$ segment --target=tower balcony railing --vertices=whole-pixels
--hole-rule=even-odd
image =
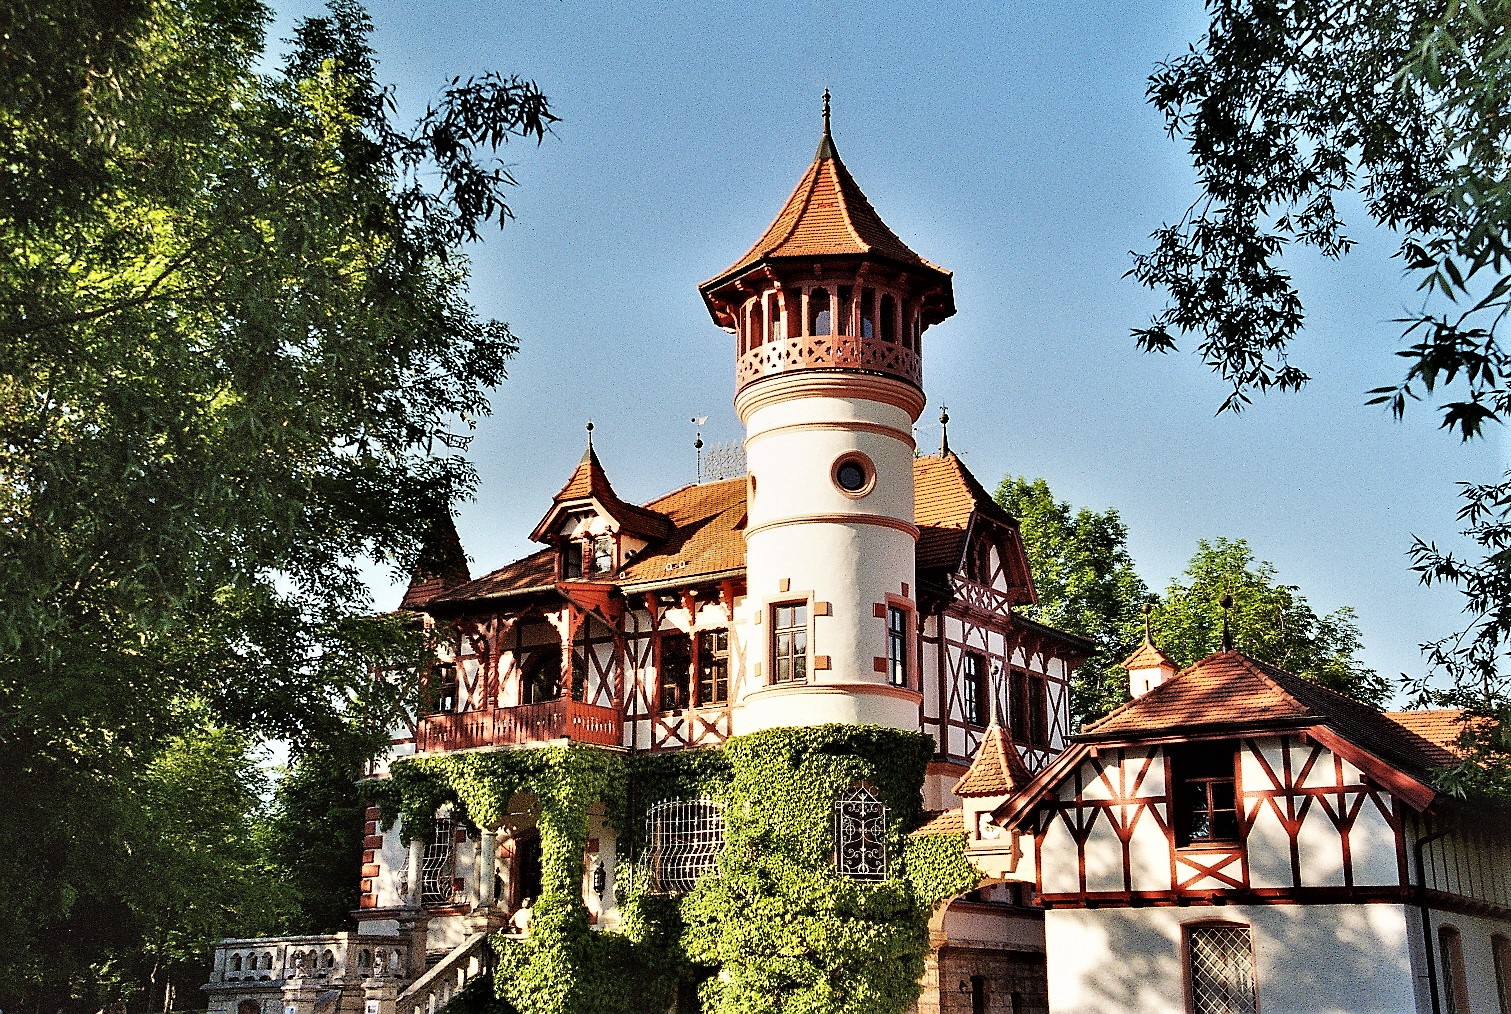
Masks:
[[[852,335],[810,335],[769,341],[754,347],[739,357],[737,364],[737,390],[763,378],[798,370],[831,368],[859,370],[892,376],[922,387],[922,363],[918,353],[898,343]]]
[[[600,746],[619,746],[622,740],[622,722],[616,709],[563,699],[553,701],[508,707],[429,715],[420,720],[415,747],[421,752],[441,752],[487,746],[524,745],[563,739]]]

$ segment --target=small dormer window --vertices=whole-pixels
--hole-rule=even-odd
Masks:
[[[607,574],[613,570],[613,541],[610,535],[601,535],[588,540],[584,548],[584,558],[588,565],[587,571],[594,574]]]
[[[561,573],[564,579],[579,578],[583,576],[583,544],[575,540],[569,540],[563,544],[561,552]]]

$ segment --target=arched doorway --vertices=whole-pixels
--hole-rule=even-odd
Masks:
[[[518,908],[526,897],[538,901],[542,886],[542,848],[539,833],[531,831],[523,833],[516,838],[511,881],[510,908]]]

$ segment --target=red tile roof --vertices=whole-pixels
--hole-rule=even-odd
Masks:
[[[814,160],[776,217],[756,243],[729,268],[702,285],[702,289],[739,274],[763,260],[776,258],[848,255],[880,255],[902,264],[950,276],[949,272],[917,255],[884,223],[839,158],[827,131]]]
[[[550,541],[549,530],[555,518],[566,505],[594,501],[615,520],[623,531],[647,540],[660,540],[671,531],[667,518],[653,510],[627,503],[617,496],[590,442],[570,479],[553,499],[553,505],[531,535],[537,541]]]
[[[631,590],[658,584],[683,584],[712,575],[738,574],[745,566],[746,483],[743,477],[679,488],[637,509],[667,520],[669,532],[629,562],[612,582]],[[1012,521],[955,456],[914,458],[915,521],[920,527],[918,566],[950,569],[959,565],[962,541],[973,510]],[[555,579],[553,551],[547,549],[501,568],[435,599],[437,603],[455,604],[472,599],[551,587]],[[596,458],[586,454],[562,494],[592,487]],[[961,540],[951,556],[948,539]]]
[[[1441,749],[1376,709],[1236,651],[1226,651],[1207,656],[1147,693],[1131,701],[1104,718],[1085,727],[1078,739],[1085,741],[1138,738],[1175,732],[1242,730],[1274,724],[1327,725],[1358,746],[1399,765],[1413,775],[1424,776],[1443,762]]]
[[[423,540],[421,551],[412,572],[411,579],[399,607],[402,610],[418,610],[438,595],[467,583],[470,579],[466,556],[449,512],[434,521]]]
[[[1163,667],[1176,671],[1180,667],[1161,650],[1150,642],[1146,640],[1137,650],[1121,663],[1122,668],[1131,670],[1148,668]]]
[[[963,797],[1008,796],[1025,786],[1030,780],[1030,776],[1008,734],[1000,725],[994,724],[989,727],[970,768],[954,787],[955,794]]]
[[[1466,728],[1463,711],[1458,709],[1443,709],[1439,710],[1412,710],[1385,713],[1386,717],[1436,748],[1443,764],[1451,763],[1461,752],[1458,740]]]
[[[955,834],[961,834],[965,832],[964,814],[962,808],[956,808],[933,813],[924,824],[910,833],[910,837],[921,837],[934,835]]]

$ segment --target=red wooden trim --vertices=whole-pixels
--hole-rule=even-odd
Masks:
[[[1351,742],[1327,726],[1317,725],[1306,730],[1308,735],[1358,768],[1400,798],[1419,813],[1426,811],[1436,799],[1438,794],[1432,787]]]

